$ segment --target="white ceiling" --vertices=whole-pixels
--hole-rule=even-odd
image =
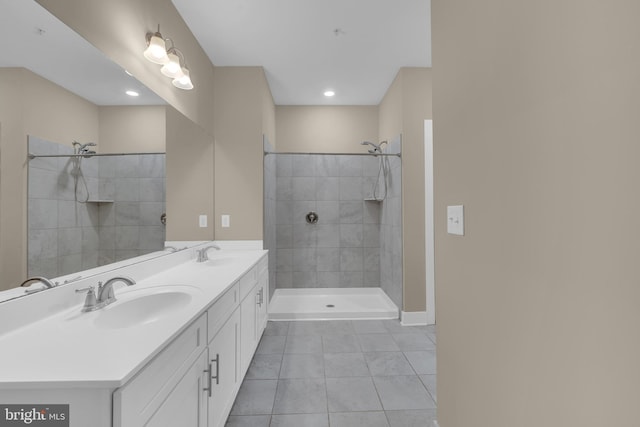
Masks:
[[[406,66],[431,67],[430,0],[171,0],[215,66],[264,66],[276,105],[375,105],[379,103],[400,68]],[[323,97],[323,91],[333,89],[337,94],[332,98]]]
[[[431,67],[430,0],[172,0],[215,66],[264,66],[276,105],[377,105],[402,66]],[[3,42],[0,67],[24,67],[98,105],[157,105],[165,102],[118,66],[80,36],[32,0],[0,0],[0,38]],[[142,95],[132,99],[123,93],[128,89],[134,89]],[[331,89],[337,93],[333,98],[323,97],[323,91]]]
[[[34,1],[30,0],[0,0],[0,40],[2,40],[2,50],[0,56],[0,67],[24,67],[82,97],[97,105],[155,105],[166,104],[163,100],[135,79],[125,73],[123,69],[114,63],[93,46]],[[139,97],[133,98],[125,94],[125,90],[134,90],[140,93]]]

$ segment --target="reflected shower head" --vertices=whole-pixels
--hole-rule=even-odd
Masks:
[[[381,152],[380,145],[367,141],[364,141],[359,144],[364,145],[368,145],[372,147],[374,148],[368,150],[369,153],[372,154],[380,154]]]

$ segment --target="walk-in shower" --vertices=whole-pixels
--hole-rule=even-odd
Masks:
[[[270,250],[270,258],[274,258],[274,273],[270,285],[272,300],[269,310],[272,320],[348,318],[397,318],[402,301],[401,144],[399,138],[391,144],[363,142],[369,152],[339,153],[275,153],[265,149],[265,247]],[[275,237],[266,228],[275,226]],[[308,221],[311,212],[314,221]]]
[[[164,249],[165,227],[162,222],[162,215],[165,211],[165,153],[96,153],[97,144],[93,142],[58,143],[29,135],[28,140],[27,248],[27,276],[58,277],[69,273],[88,269]]]

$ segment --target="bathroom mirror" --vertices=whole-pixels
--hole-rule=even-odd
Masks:
[[[72,227],[71,217],[77,214],[76,205],[63,207],[48,196],[39,198],[49,200],[34,207],[28,203],[28,191],[39,178],[55,186],[66,180],[64,190],[73,189],[72,199],[87,197],[82,178],[88,178],[89,200],[80,200],[90,206],[81,213],[90,221],[109,227],[118,215],[126,221],[131,220],[134,200],[120,210],[115,202],[116,182],[99,182],[100,175],[107,177],[119,173],[123,179],[131,178],[134,169],[149,169],[150,176],[135,176],[146,181],[145,195],[153,205],[136,208],[150,210],[157,223],[141,225],[162,233],[160,205],[164,201],[164,160],[144,153],[165,151],[166,119],[167,103],[107,58],[103,54],[34,1],[0,0],[0,37],[6,41],[0,61],[0,141],[3,156],[0,160],[0,259],[0,301],[26,295],[20,288],[10,297],[2,297],[2,291],[16,286],[24,279],[28,261],[27,247],[43,249],[48,244],[29,235],[29,226],[52,227],[61,225],[68,229],[64,237],[57,236],[55,244],[85,245],[92,237],[83,236],[82,231]],[[29,266],[29,273],[57,277],[100,265],[102,271],[109,268],[108,263],[116,260],[118,268],[128,262],[136,262],[143,253],[153,252],[153,256],[163,256],[164,237],[148,234],[144,247],[135,247],[109,252],[86,254],[84,262],[81,253],[74,253],[75,257],[53,260],[36,251],[30,254],[32,259],[42,258],[57,265],[43,268]],[[123,156],[83,158],[83,174],[74,176],[74,162],[70,158],[45,157],[28,160],[28,140],[30,136],[38,150],[54,149],[63,154],[74,153],[73,140],[83,144],[97,141],[97,145],[83,148],[99,153],[127,153]],[[35,164],[51,172],[60,165],[70,174],[41,174],[36,179],[28,170]],[[132,233],[114,229],[106,239],[131,239]],[[125,94],[126,89],[138,92],[136,98]],[[102,230],[94,229],[91,233],[97,239]],[[111,246],[105,243],[97,243],[99,247]]]

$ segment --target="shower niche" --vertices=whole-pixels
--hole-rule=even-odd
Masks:
[[[163,249],[165,238],[165,226],[160,220],[165,210],[165,153],[145,153],[110,155],[100,155],[98,146],[88,143],[62,144],[49,141],[29,135],[27,144],[30,155],[28,163],[28,197],[27,230],[28,276],[55,277],[107,264]]]

